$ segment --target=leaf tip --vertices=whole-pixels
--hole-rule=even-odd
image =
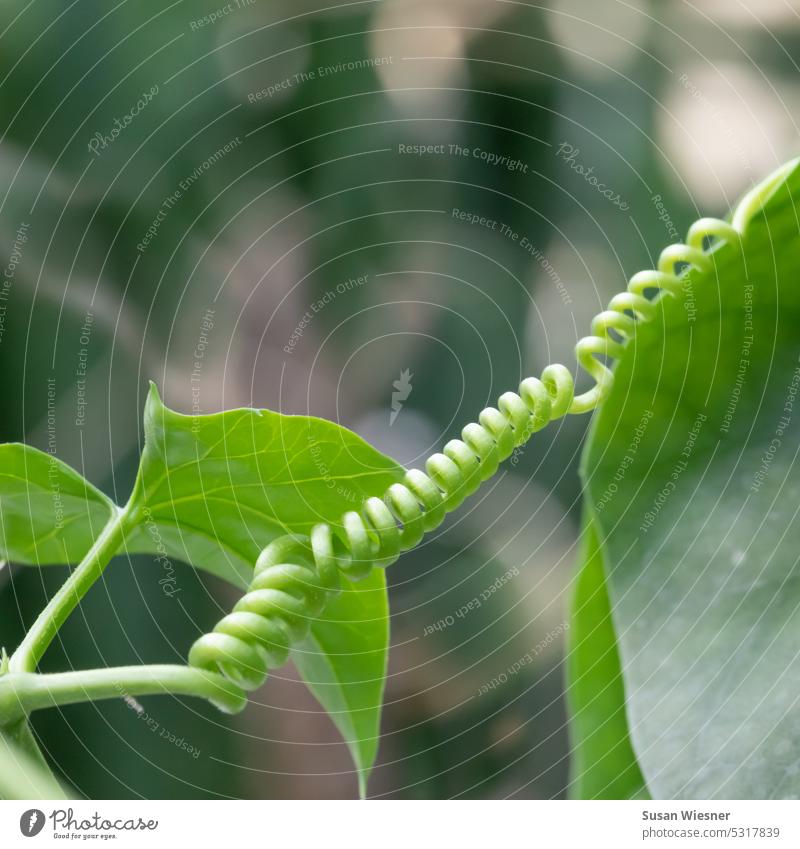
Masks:
[[[162,414],[167,409],[164,404],[155,381],[150,380],[145,406],[144,415],[146,421],[157,414]]]
[[[148,399],[147,399],[149,403],[163,403],[156,383],[151,379],[148,383]]]

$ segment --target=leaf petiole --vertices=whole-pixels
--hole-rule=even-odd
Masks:
[[[221,675],[185,666],[164,664],[160,665],[115,667],[46,674],[26,672],[8,674],[0,678],[0,726],[9,727],[23,719],[33,710],[89,701],[133,696],[179,694],[205,698],[225,713],[237,713],[246,705],[246,693]]]
[[[93,584],[102,574],[106,566],[123,545],[126,537],[138,522],[137,513],[129,503],[125,508],[115,508],[112,516],[82,560],[42,611],[10,659],[9,673],[33,672],[59,629]]]

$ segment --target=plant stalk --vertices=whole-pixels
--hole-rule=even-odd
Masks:
[[[179,694],[205,698],[225,713],[238,713],[246,704],[246,693],[219,674],[181,665],[150,665],[117,667],[48,674],[25,672],[8,674],[0,678],[0,726],[11,727],[33,710],[96,700],[148,695]]]
[[[93,584],[102,574],[107,564],[120,549],[127,534],[136,523],[127,507],[123,509],[117,508],[109,521],[82,560],[42,611],[10,659],[8,671],[17,673],[34,671],[59,629]]]

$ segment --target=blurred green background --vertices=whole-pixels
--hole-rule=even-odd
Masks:
[[[553,361],[574,365],[572,348],[611,295],[700,215],[723,214],[742,191],[796,151],[800,4],[783,0],[668,2],[461,0],[154,2],[8,2],[0,9],[0,217],[7,298],[0,342],[3,440],[57,445],[57,454],[122,502],[127,497],[138,455],[144,388],[153,378],[170,406],[191,413],[248,405],[323,416],[348,426],[408,466],[417,465],[496,396]],[[563,695],[563,643],[579,508],[578,458],[588,419],[572,419],[543,432],[442,529],[390,570],[393,639],[380,754],[371,796],[560,798],[568,790],[569,744]],[[241,717],[231,719],[194,700],[142,699],[145,716],[120,700],[37,714],[34,727],[58,770],[83,794],[96,797],[353,797],[357,790],[349,758],[327,718],[288,668],[273,676]],[[236,591],[183,566],[176,575],[178,595],[164,595],[159,564],[146,557],[117,559],[69,622],[44,668],[182,660],[191,642],[230,608]],[[0,642],[11,648],[65,573],[10,567],[0,572]],[[408,370],[410,387],[392,421],[392,385]],[[505,671],[533,651],[536,659],[511,676]],[[57,387],[48,433],[48,379]]]

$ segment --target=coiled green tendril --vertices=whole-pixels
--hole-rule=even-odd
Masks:
[[[403,551],[413,548],[498,469],[499,464],[546,424],[567,414],[589,413],[609,394],[614,376],[607,362],[620,357],[640,322],[650,322],[656,315],[658,301],[664,297],[685,298],[684,275],[690,267],[705,272],[712,268],[711,243],[721,240],[737,245],[750,219],[793,163],[789,163],[753,190],[739,203],[731,224],[714,218],[699,219],[690,229],[685,244],[670,245],[661,253],[656,270],[639,272],[591,323],[591,333],[576,344],[577,363],[596,380],[593,388],[575,397],[573,376],[564,365],[548,365],[540,376],[523,379],[517,392],[508,392],[499,397],[497,407],[488,407],[453,440],[426,461],[425,471],[407,470],[402,482],[391,485],[382,498],[368,498],[359,510],[345,513],[337,530],[324,523],[315,525],[308,536],[287,535],[273,541],[259,556],[248,592],[211,632],[198,638],[187,657],[190,667],[221,674],[235,687],[249,692],[264,684],[269,670],[285,664],[292,645],[303,639],[329,598],[340,589],[340,574],[354,581],[366,577],[374,567],[384,568],[395,562]]]

